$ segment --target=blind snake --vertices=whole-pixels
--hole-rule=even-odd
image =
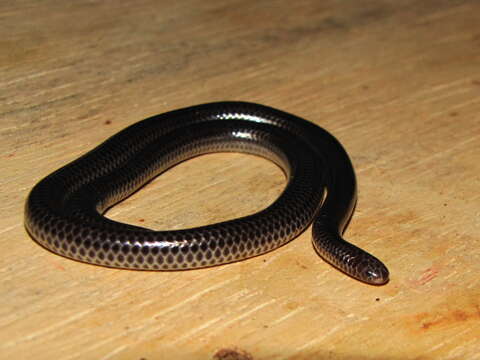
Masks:
[[[273,108],[257,104],[241,102],[220,102],[194,106],[154,116],[129,126],[84,155],[42,179],[30,192],[25,207],[25,225],[29,234],[41,245],[57,254],[83,262],[117,268],[160,270],[191,269],[233,262],[268,252],[295,238],[312,223],[313,246],[323,259],[350,276],[364,282],[379,285],[387,283],[390,275],[383,263],[363,250],[345,241],[342,237],[356,203],[356,183],[354,170],[347,154],[339,142],[325,130],[306,120]],[[108,208],[127,197],[165,170],[187,159],[210,152],[239,152],[259,155],[276,163],[285,173],[287,185],[277,200],[266,208],[252,215],[219,223],[183,230],[157,231],[114,221],[102,215]]]

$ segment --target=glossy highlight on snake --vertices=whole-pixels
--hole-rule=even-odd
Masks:
[[[366,283],[380,285],[388,282],[389,272],[382,262],[363,250],[345,241],[342,237],[356,203],[356,183],[354,170],[347,154],[339,142],[328,132],[313,123],[271,107],[245,102],[220,102],[194,106],[154,116],[134,124],[113,136],[86,154],[44,178],[31,191],[25,205],[25,226],[30,235],[41,245],[57,254],[80,261],[109,267],[150,270],[174,270],[200,268],[242,260],[268,252],[294,239],[312,223],[313,246],[322,258],[348,275]],[[269,159],[281,167],[287,179],[287,184],[283,192],[273,204],[255,214],[240,218],[190,229],[157,231],[114,221],[102,216],[107,209],[130,195],[164,171],[181,162],[196,156],[213,152],[237,152],[253,154]]]

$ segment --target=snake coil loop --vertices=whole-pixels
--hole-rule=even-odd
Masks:
[[[352,277],[371,284],[385,284],[388,280],[388,270],[378,259],[342,239],[343,232],[352,214],[356,201],[356,182],[353,168],[347,154],[337,140],[325,130],[312,123],[290,114],[263,105],[241,102],[221,102],[194,106],[154,116],[134,124],[115,135],[94,149],[41,180],[30,192],[25,209],[25,225],[28,232],[38,243],[57,254],[88,263],[119,268],[159,270],[191,269],[233,262],[268,252],[295,238],[313,222],[313,245],[322,258]],[[250,153],[270,159],[282,168],[287,178],[287,186],[277,200],[267,208],[249,216],[196,228],[172,231],[156,231],[113,221],[101,215],[111,206],[127,197],[156,176],[182,161],[206,153],[227,151]]]

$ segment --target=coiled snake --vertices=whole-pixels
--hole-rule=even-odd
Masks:
[[[342,239],[343,232],[352,214],[356,201],[356,181],[352,164],[340,143],[328,132],[312,123],[290,114],[263,105],[241,102],[220,102],[195,106],[154,116],[134,124],[115,135],[91,151],[41,180],[30,192],[25,206],[25,226],[30,235],[39,243],[55,253],[84,262],[111,267],[156,270],[192,269],[233,262],[268,252],[295,238],[313,222],[313,245],[321,257],[350,276],[368,283],[380,285],[388,281],[388,270],[378,259]],[[255,154],[269,159],[282,168],[287,178],[287,185],[277,200],[267,208],[249,216],[196,228],[171,231],[156,231],[110,220],[101,215],[111,206],[127,197],[162,172],[184,160],[206,153],[227,151]]]

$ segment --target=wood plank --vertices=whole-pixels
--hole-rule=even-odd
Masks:
[[[479,255],[480,65],[480,2],[473,0],[377,1],[238,1],[82,1],[68,2],[26,0],[0,3],[0,143],[2,162],[0,221],[0,274],[0,358],[11,359],[343,359],[480,359]],[[349,151],[357,171],[360,199],[346,237],[381,258],[391,269],[391,281],[384,287],[372,287],[348,278],[319,259],[310,243],[310,230],[277,251],[247,261],[202,270],[175,272],[143,272],[109,269],[75,262],[47,252],[30,239],[23,227],[23,202],[36,181],[121,129],[145,117],[184,106],[220,100],[244,100],[270,105],[309,119],[333,132]],[[193,159],[167,172],[138,193],[109,211],[108,216],[118,220],[155,228],[183,228],[246,215],[269,205],[282,190],[285,181],[279,169],[265,160],[246,155],[216,154]]]

